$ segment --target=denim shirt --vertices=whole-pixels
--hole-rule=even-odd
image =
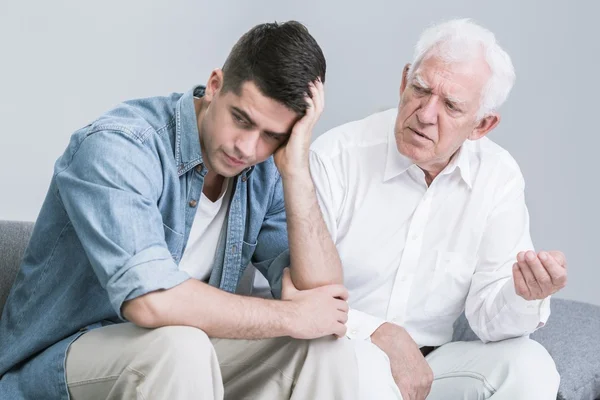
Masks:
[[[0,399],[69,399],[64,372],[66,353],[70,344],[87,330],[125,321],[120,310],[124,302],[153,291],[171,288],[191,278],[178,268],[194,218],[207,171],[202,160],[193,96],[203,94],[204,87],[199,86],[186,93],[125,102],[73,134],[66,150],[56,163],[50,187],[37,220],[19,272],[0,319]],[[271,158],[235,176],[227,218],[222,229],[216,254],[206,254],[214,260],[209,284],[234,293],[243,272],[250,261],[268,278],[275,298],[280,296],[282,269],[289,265],[288,239],[281,178]]]

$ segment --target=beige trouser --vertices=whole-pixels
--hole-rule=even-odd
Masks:
[[[429,354],[426,359],[435,374],[428,400],[452,400],[456,399],[475,400],[493,399],[502,400],[556,400],[560,379],[553,360],[544,347],[529,338],[523,337],[485,344],[479,341],[447,343]],[[357,358],[359,364],[360,400],[403,400],[391,374],[389,359],[377,346],[369,342],[355,342]]]
[[[313,340],[297,340],[286,337],[256,341],[244,340],[211,339],[202,331],[193,327],[173,326],[146,330],[129,323],[122,323],[93,330],[84,334],[70,346],[66,361],[66,380],[72,400],[117,399],[163,399],[167,400],[204,399],[355,399],[357,392],[357,370],[354,350],[349,340],[329,337]]]

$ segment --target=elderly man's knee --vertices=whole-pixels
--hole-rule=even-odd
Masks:
[[[514,340],[511,344],[510,349],[506,349],[509,360],[509,368],[512,372],[525,379],[529,378],[530,382],[542,382],[546,385],[552,383],[558,386],[560,379],[555,363],[548,351],[539,343],[533,340],[526,338],[520,338]]]
[[[330,336],[308,341],[308,351],[318,353],[321,358],[337,363],[342,362],[351,362],[355,363],[355,351],[351,341],[344,337],[339,339]]]

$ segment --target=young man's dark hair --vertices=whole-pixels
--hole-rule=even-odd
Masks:
[[[289,21],[284,23],[267,23],[256,26],[242,36],[232,49],[223,67],[224,84],[223,91],[232,91],[238,94],[243,82],[253,81],[264,95],[280,102],[301,116],[306,109],[305,95],[310,93],[308,84],[319,78],[324,82],[326,70],[326,61],[320,46],[310,34],[305,26],[295,21]]]

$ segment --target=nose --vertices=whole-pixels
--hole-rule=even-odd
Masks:
[[[236,155],[235,156],[245,161],[250,161],[254,159],[254,155],[256,150],[257,144],[260,134],[258,130],[254,130],[252,131],[246,131],[240,134],[236,139],[234,146]]]
[[[431,96],[425,97],[421,104],[419,109],[416,114],[417,117],[420,123],[428,125],[432,125],[437,123],[438,115],[438,109],[439,97],[433,93]]]

